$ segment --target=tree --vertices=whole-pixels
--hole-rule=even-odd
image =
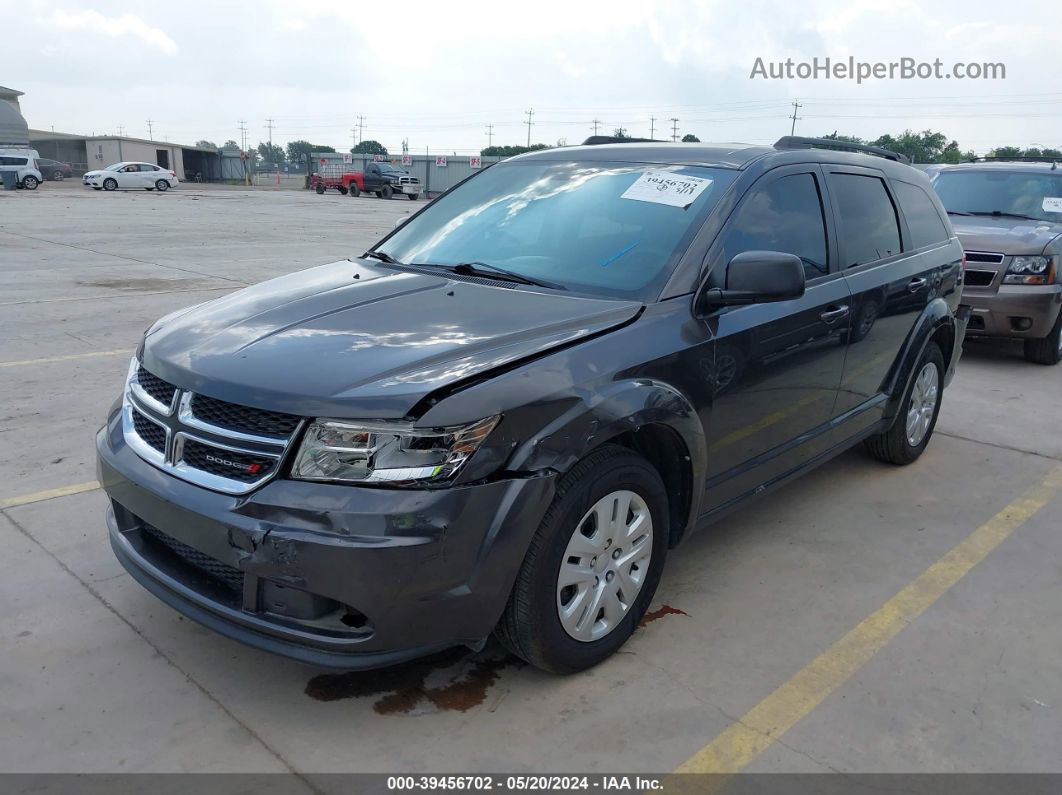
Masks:
[[[349,151],[354,154],[367,154],[388,156],[388,151],[382,144],[375,140],[369,139],[360,142]]]
[[[630,137],[626,128],[619,127],[621,128],[615,128],[613,132],[613,137],[620,139],[626,138]]]
[[[1062,159],[1062,153],[1059,149],[1031,147],[1023,150],[1021,147],[1007,146],[994,148],[991,152],[989,156],[1010,158],[1017,157],[1040,158],[1055,158]]]
[[[849,143],[860,144],[865,143],[864,140],[858,137],[838,134],[836,130],[832,133],[822,136],[823,139],[835,140]]]
[[[222,148],[231,149],[235,149],[239,150],[239,145],[234,140],[230,139],[223,144]]]
[[[886,134],[869,143],[906,156],[914,163],[934,163],[957,162],[964,156],[959,150],[958,143],[953,140],[949,142],[943,133],[927,130],[917,133],[910,130],[906,130],[896,137]]]
[[[273,164],[283,163],[285,159],[284,149],[276,144],[271,144],[267,142],[260,142],[257,147],[257,152],[262,161]]]
[[[691,143],[700,142],[700,139],[695,135],[691,134],[687,134],[682,137],[681,142]]]
[[[294,162],[302,162],[305,158],[305,156],[313,152],[329,152],[334,153],[336,150],[332,147],[325,145],[317,145],[305,140],[296,140],[288,142],[287,149],[287,160]]]
[[[195,146],[199,148],[205,148],[217,150],[219,147],[212,141],[207,140],[203,139],[196,142]]]
[[[537,143],[529,147],[520,145],[510,146],[490,146],[485,148],[480,151],[481,156],[494,156],[509,157],[531,151],[537,151],[551,148],[545,144]]]

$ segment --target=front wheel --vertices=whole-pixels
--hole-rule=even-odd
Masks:
[[[53,181],[62,181],[66,178],[62,171],[55,171],[52,176]]]
[[[539,668],[556,673],[576,672],[598,664],[619,649],[634,631],[653,598],[664,566],[668,543],[668,495],[657,471],[645,458],[625,448],[609,444],[589,454],[561,479],[552,502],[532,539],[505,610],[494,634],[510,651]]]
[[[39,180],[35,177],[31,175],[28,175],[23,179],[22,184],[23,188],[27,190],[35,190],[39,184]]]
[[[1062,310],[1052,330],[1044,339],[1027,339],[1024,343],[1024,356],[1028,361],[1045,365],[1057,365],[1062,358]]]
[[[882,461],[898,465],[906,465],[918,459],[928,444],[934,430],[941,403],[945,370],[943,354],[936,343],[930,342],[922,356],[902,402],[899,413],[888,431],[866,439],[865,447],[872,456]]]
[[[419,194],[407,194],[407,195],[410,201],[415,201],[419,199]]]
[[[109,178],[104,181],[103,185],[103,189],[107,191],[113,191],[117,189],[118,185],[116,180],[112,178]]]
[[[392,199],[393,195],[393,188],[389,185],[384,185],[381,190],[379,195],[384,199],[388,200]]]

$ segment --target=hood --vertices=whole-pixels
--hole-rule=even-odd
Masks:
[[[438,389],[630,321],[641,309],[640,303],[586,298],[502,287],[425,274],[404,272],[346,260],[271,280],[162,319],[146,336],[142,358],[148,370],[181,387],[238,404],[309,416],[385,419],[407,416],[419,400]]]
[[[977,216],[951,216],[952,224],[964,249],[970,251],[995,252],[1011,255],[1043,255],[1047,246],[1062,233],[1062,224],[1001,217]]]

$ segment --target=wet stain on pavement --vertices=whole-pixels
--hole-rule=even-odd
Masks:
[[[305,693],[318,701],[335,701],[353,698],[378,697],[373,704],[374,711],[381,715],[407,715],[446,711],[465,712],[484,703],[488,692],[505,668],[520,668],[525,664],[516,658],[497,652],[490,654],[470,654],[467,650],[455,649],[434,656],[393,667],[372,671],[323,674],[314,677],[306,684]]]
[[[186,289],[196,285],[208,283],[203,280],[189,279],[137,278],[129,279],[115,278],[113,279],[101,279],[93,281],[78,281],[79,286],[97,287],[120,290],[135,291],[152,291],[182,289]]]
[[[639,627],[644,627],[648,624],[661,618],[668,615],[680,615],[689,617],[687,612],[666,604],[655,610],[651,610],[645,613],[645,614],[639,623]]]

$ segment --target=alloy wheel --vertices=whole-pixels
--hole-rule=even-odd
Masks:
[[[906,431],[908,443],[913,447],[917,447],[924,440],[934,416],[939,395],[939,376],[937,366],[932,362],[926,362],[917,376],[912,390],[909,408],[906,421]]]

